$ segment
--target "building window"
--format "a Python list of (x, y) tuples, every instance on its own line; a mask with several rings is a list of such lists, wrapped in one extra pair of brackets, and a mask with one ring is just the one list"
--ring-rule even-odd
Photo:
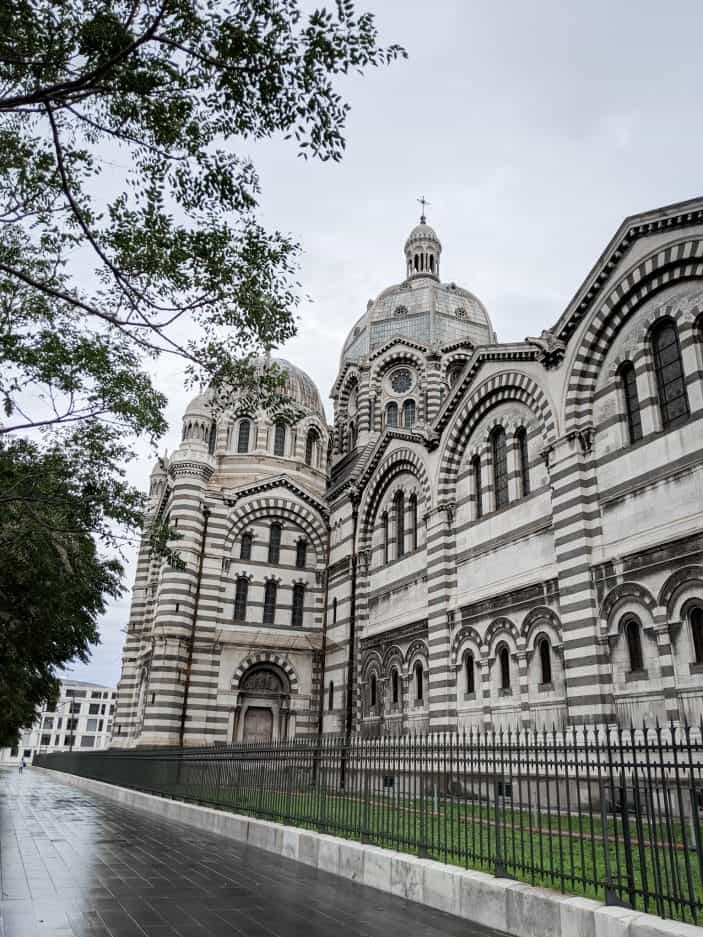
[(334, 682), (330, 680), (328, 690), (328, 710), (331, 711), (334, 709)]
[(696, 663), (703, 663), (703, 608), (697, 607), (691, 610), (689, 617), (692, 635)]
[(386, 426), (390, 428), (396, 428), (398, 425), (398, 407), (396, 403), (392, 402), (386, 406)]
[(507, 647), (503, 646), (499, 649), (500, 683), (500, 688), (505, 691), (509, 690), (511, 686), (510, 669), (510, 659)]
[(83, 735), (80, 740), (80, 748), (90, 748), (94, 747), (95, 741), (95, 736), (87, 736)]
[(370, 706), (373, 711), (376, 707), (377, 701), (377, 679), (375, 674), (372, 674), (370, 680)]
[(472, 458), (472, 471), (474, 486), (474, 490), (476, 510), (476, 519), (481, 518), (483, 513), (482, 496), (481, 462), (480, 457), (477, 455)]
[(337, 621), (338, 601), (336, 597), (333, 599), (332, 610), (332, 621), (334, 625)]
[(348, 446), (350, 451), (354, 449), (356, 446), (357, 439), (356, 428), (354, 421), (350, 421), (348, 431)]
[[(86, 722), (86, 732), (98, 732), (98, 719), (88, 719)], [(154, 701), (152, 697), (152, 704)]]
[(250, 560), (251, 558), (253, 537), (251, 533), (244, 533), (241, 538), (240, 559), (245, 560)]
[(317, 446), (318, 444), (318, 435), (315, 430), (311, 429), (308, 433), (306, 439), (305, 461), (308, 466), (314, 466)]
[(286, 431), (286, 425), (278, 422), (275, 426), (274, 435), (274, 456), (285, 456)]
[(507, 505), (509, 501), (508, 486), (507, 452), (505, 430), (501, 427), (496, 427), (492, 433), (493, 476), (495, 495), (495, 508), (499, 509)]
[(415, 679), (416, 699), (418, 702), (422, 702), (424, 697), (424, 680), (423, 667), (421, 663), (417, 662), (414, 669)]
[(306, 540), (298, 540), (296, 547), (296, 568), (305, 568), (306, 564), (307, 544)]
[(266, 582), (264, 599), (263, 620), (264, 624), (274, 625), (276, 609), (277, 585), (275, 581), (270, 580)]
[(91, 715), (95, 715), (99, 714), (100, 708), (99, 704), (95, 703), (91, 703), (89, 706), (89, 714)]
[(248, 419), (243, 419), (239, 425), (237, 447), (237, 453), (247, 453), (249, 450), (250, 439), (251, 423)]
[(530, 492), (529, 459), (527, 437), (527, 432), (524, 427), (520, 427), (515, 434), (515, 441), (517, 449), (518, 461), (521, 486), (521, 493), (523, 497), (527, 496)]
[(408, 399), (403, 404), (402, 410), (403, 426), (407, 429), (411, 429), (415, 426), (416, 412), (416, 407), (414, 399)]
[(552, 674), (551, 651), (548, 639), (546, 637), (541, 639), (538, 646), (539, 652), (541, 678), (540, 683), (543, 685), (552, 683)]
[(472, 653), (467, 653), (465, 660), (466, 694), (473, 695), (475, 692), (475, 661)]
[(629, 437), (630, 443), (635, 443), (642, 438), (642, 429), (640, 407), (637, 390), (635, 369), (631, 362), (625, 362), (618, 371), (622, 383)]
[(630, 672), (638, 672), (643, 670), (643, 658), (640, 623), (635, 619), (630, 618), (625, 625), (625, 635), (627, 644), (630, 666)]
[(208, 437), (208, 450), (209, 454), (214, 454), (216, 445), (217, 427), (216, 423), (213, 421), (210, 426)]
[(292, 617), (291, 622), (293, 627), (302, 627), (303, 623), (304, 605), (305, 588), (304, 584), (296, 583), (293, 588)]
[(45, 734), (41, 736), (41, 743), (39, 743), (43, 746), (49, 746), (51, 743), (51, 735), (47, 734)]
[(412, 493), (409, 500), (410, 508), (411, 540), (412, 549), (417, 551), (418, 545), (418, 514), (417, 497), (415, 493)]
[(665, 320), (655, 328), (652, 339), (662, 424), (665, 429), (674, 428), (686, 420), (689, 414), (689, 407), (684, 378), (683, 367), (677, 330), (672, 320)]
[(396, 539), (397, 557), (400, 558), (405, 554), (405, 502), (403, 492), (398, 492), (394, 499), (396, 523)]
[(273, 523), (270, 527), (269, 543), (268, 550), (268, 564), (278, 564), (280, 561), (280, 554), (281, 536), (282, 530), (281, 525), (277, 523)]
[(392, 702), (395, 705), (397, 705), (399, 701), (399, 675), (397, 669), (393, 669), (391, 676)]
[(388, 513), (384, 512), (382, 516), (382, 527), (383, 549), (383, 561), (385, 565), (389, 562), (389, 520)]
[(234, 606), (234, 621), (243, 621), (246, 619), (247, 609), (249, 582), (246, 577), (242, 576), (237, 578)]

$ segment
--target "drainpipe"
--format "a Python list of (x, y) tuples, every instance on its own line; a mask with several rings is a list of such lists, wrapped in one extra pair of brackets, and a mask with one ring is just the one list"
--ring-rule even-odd
[(182, 749), (184, 745), (185, 726), (186, 716), (189, 698), (195, 635), (199, 605), (203, 568), (210, 510), (208, 506), (204, 504), (203, 509), (204, 521), (195, 592), (194, 605), (185, 675), (185, 687), (180, 722), (179, 745)]
[(327, 638), (328, 616), (329, 581), (329, 567), (331, 543), (331, 528), (328, 520), (327, 527), (327, 539), (324, 576), (323, 603), (322, 640), (320, 654), (320, 684), (318, 714), (318, 736), (321, 737), (323, 730), (323, 721), (325, 694), (325, 671)]
[(351, 569), (350, 619), (349, 628), (349, 646), (347, 676), (347, 687), (345, 733), (345, 739), (349, 739), (351, 735), (353, 726), (353, 716), (355, 695), (355, 646), (356, 616), (356, 595), (358, 559), (357, 550), (358, 504), (358, 493), (354, 490), (351, 495), (352, 503), (352, 519), (353, 523)]

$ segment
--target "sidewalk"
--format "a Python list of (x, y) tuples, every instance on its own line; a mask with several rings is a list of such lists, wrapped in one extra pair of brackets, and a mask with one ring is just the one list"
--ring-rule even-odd
[(492, 932), (445, 914), (348, 881), (258, 849), (156, 819), (145, 813), (121, 807), (26, 769), (21, 777), (13, 769), (0, 769), (0, 870), (2, 937), (397, 937), (500, 937)]

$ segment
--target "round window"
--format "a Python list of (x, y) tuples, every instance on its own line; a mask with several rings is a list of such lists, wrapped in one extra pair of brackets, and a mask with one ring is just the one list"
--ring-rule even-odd
[(390, 378), (391, 389), (398, 394), (407, 392), (411, 387), (413, 382), (411, 372), (406, 368), (402, 368), (393, 372)]
[(457, 307), (455, 311), (455, 315), (456, 317), (461, 319), (466, 318), (466, 310), (462, 307)]

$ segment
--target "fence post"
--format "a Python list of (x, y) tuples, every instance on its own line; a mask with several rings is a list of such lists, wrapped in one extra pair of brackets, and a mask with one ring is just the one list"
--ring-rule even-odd
[(599, 779), (601, 807), (601, 817), (603, 848), (605, 869), (605, 904), (610, 906), (625, 907), (630, 907), (619, 898), (612, 876), (611, 859), (609, 849), (608, 826), (608, 816), (610, 803), (605, 793), (606, 786), (601, 779)]

